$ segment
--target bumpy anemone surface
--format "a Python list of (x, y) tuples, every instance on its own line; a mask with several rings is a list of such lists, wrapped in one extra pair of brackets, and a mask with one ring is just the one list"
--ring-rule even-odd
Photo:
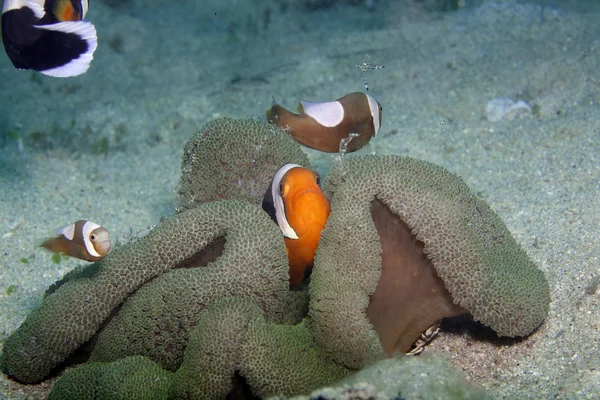
[[(112, 362), (90, 362), (65, 374), (55, 386), (51, 398), (153, 398), (151, 393), (164, 398), (221, 398), (231, 390), (233, 374), (240, 373), (257, 396), (305, 393), (335, 381), (384, 356), (382, 345), (366, 314), (370, 297), (379, 285), (382, 246), (369, 209), (376, 198), (411, 228), (455, 302), (503, 336), (527, 335), (538, 326), (548, 313), (549, 295), (548, 282), (523, 251), (494, 212), (483, 201), (472, 194), (462, 179), (435, 165), (404, 157), (351, 157), (336, 164), (326, 179), (325, 190), (332, 199), (332, 211), (319, 247), (311, 280), (309, 315), (297, 325), (281, 324), (292, 298), (285, 295), (285, 249), (276, 227), (258, 207), (242, 201), (203, 202), (239, 195), (257, 203), (275, 170), (288, 160), (261, 155), (261, 147), (236, 146), (236, 141), (249, 132), (265, 143), (280, 135), (289, 140), (284, 132), (271, 132), (260, 122), (221, 119), (208, 124), (187, 145), (182, 174), (181, 208), (196, 207), (160, 224), (148, 236), (116, 250), (99, 263), (75, 274), (56, 286), (16, 332), (6, 340), (2, 362), (10, 374), (28, 383), (41, 379), (94, 334), (114, 309), (137, 289), (102, 334), (92, 359)], [(237, 174), (235, 163), (240, 168), (255, 167), (266, 174), (258, 180)], [(207, 259), (199, 253), (224, 238), (222, 253)], [(223, 168), (222, 180), (209, 176)], [(299, 147), (291, 141), (291, 154)], [(133, 397), (131, 390), (142, 394)]]
[(307, 157), (293, 139), (281, 129), (273, 125), (251, 119), (245, 120), (236, 120), (229, 118), (219, 118), (204, 125), (187, 143), (184, 149), (179, 194), (179, 209), (184, 210), (193, 207), (197, 204), (220, 199), (242, 199), (255, 204), (260, 204), (265, 191), (277, 170), (286, 163), (294, 163), (310, 168), (310, 164)]
[[(126, 300), (118, 314), (101, 333), (89, 361), (112, 361), (130, 355), (144, 355), (159, 363), (162, 367), (175, 371), (181, 362), (190, 332), (196, 325), (201, 314), (217, 300), (228, 297), (249, 299), (259, 305), (270, 321), (280, 322), (285, 319), (284, 313), (288, 294), (288, 271), (287, 258), (280, 230), (260, 207), (239, 201), (208, 203), (221, 205), (214, 217), (225, 234), (225, 247), (223, 253), (212, 262), (201, 268), (182, 268), (173, 270), (158, 277), (142, 287)], [(202, 224), (209, 225), (212, 221), (207, 218)]]
[[(407, 157), (391, 156), (350, 157), (333, 167), (325, 181), (325, 193), (333, 194), (332, 211), (320, 248), (339, 245), (337, 243), (327, 244), (333, 235), (338, 241), (350, 237), (332, 258), (325, 260), (317, 254), (318, 274), (329, 273), (335, 265), (340, 270), (344, 264), (349, 268), (357, 264), (356, 257), (350, 250), (357, 246), (367, 247), (376, 246), (371, 232), (368, 237), (352, 233), (370, 226), (369, 204), (376, 197), (381, 201), (411, 229), (417, 240), (424, 244), (424, 251), (456, 303), (470, 312), (475, 319), (492, 328), (498, 335), (511, 337), (528, 335), (541, 324), (548, 313), (550, 300), (549, 285), (543, 272), (537, 267), (513, 238), (506, 226), (484, 201), (472, 193), (461, 178), (436, 165)], [(327, 307), (336, 308), (350, 299), (328, 298)], [(344, 269), (335, 275), (351, 281)], [(373, 287), (371, 282), (363, 287), (369, 292)], [(359, 254), (374, 252), (366, 249)], [(328, 343), (339, 343), (339, 340), (332, 340)], [(339, 282), (339, 286), (345, 286), (346, 282)]]
[[(127, 245), (117, 248), (99, 263), (86, 267), (86, 272), (71, 274), (71, 278), (54, 289), (5, 342), (2, 357), (2, 365), (10, 375), (24, 382), (35, 382), (44, 378), (74, 351), (92, 337), (114, 309), (134, 291), (157, 276), (173, 268), (194, 266), (193, 262), (202, 265), (203, 249), (220, 238), (225, 237), (229, 239), (221, 255), (224, 264), (236, 262), (236, 267), (261, 275), (269, 271), (271, 279), (258, 279), (257, 295), (263, 296), (261, 289), (271, 294), (262, 299), (270, 312), (277, 313), (278, 296), (285, 292), (287, 275), (285, 248), (276, 228), (263, 211), (256, 206), (237, 200), (206, 203), (163, 222), (146, 236)], [(209, 281), (214, 285), (198, 292), (205, 298), (232, 288), (226, 277)], [(154, 324), (169, 329), (173, 329), (166, 320), (162, 322), (142, 317), (158, 304), (141, 311), (139, 326)], [(173, 308), (169, 311), (180, 317), (197, 318), (193, 313)], [(139, 349), (140, 337), (123, 347)], [(141, 329), (131, 323), (130, 329)], [(277, 285), (277, 289), (269, 288), (269, 284)], [(256, 290), (247, 285), (245, 291)]]

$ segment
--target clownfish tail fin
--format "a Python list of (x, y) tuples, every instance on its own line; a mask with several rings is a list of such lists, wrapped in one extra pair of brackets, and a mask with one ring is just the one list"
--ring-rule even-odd
[(87, 71), (93, 58), (93, 55), (97, 47), (97, 33), (93, 24), (85, 21), (69, 21), (46, 25), (36, 25), (35, 28), (45, 31), (44, 40), (39, 40), (31, 48), (32, 55), (46, 53), (51, 49), (55, 59), (51, 60), (45, 59), (45, 63), (51, 67), (46, 69), (43, 64), (39, 66), (33, 66), (32, 68), (46, 75), (56, 77), (67, 77), (81, 75)]
[(266, 118), (267, 122), (274, 124), (278, 124), (278, 120), (279, 121), (282, 108), (280, 105), (276, 104), (266, 111)]

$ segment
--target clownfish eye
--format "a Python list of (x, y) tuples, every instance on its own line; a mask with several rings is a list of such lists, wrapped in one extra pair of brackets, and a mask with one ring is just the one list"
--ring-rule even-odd
[(316, 184), (320, 186), (321, 182), (320, 176), (317, 174), (316, 177)]
[(280, 183), (279, 186), (279, 194), (282, 195), (283, 195), (284, 188), (283, 183)]
[(95, 236), (93, 233), (90, 237), (91, 240), (95, 240)]

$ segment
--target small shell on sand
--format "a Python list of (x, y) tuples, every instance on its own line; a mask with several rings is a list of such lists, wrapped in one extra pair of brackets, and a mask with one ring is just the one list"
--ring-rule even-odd
[(512, 120), (518, 117), (526, 115), (531, 115), (532, 111), (531, 107), (527, 103), (522, 100), (515, 102), (508, 98), (494, 98), (488, 102), (486, 109), (486, 116), (489, 121), (494, 122), (502, 120)]

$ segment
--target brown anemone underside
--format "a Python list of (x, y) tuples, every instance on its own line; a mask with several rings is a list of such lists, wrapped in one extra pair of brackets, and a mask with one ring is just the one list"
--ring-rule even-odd
[(451, 295), (445, 287), (444, 283), (438, 276), (432, 263), (423, 251), (424, 245), (416, 239), (408, 226), (381, 201), (376, 198), (371, 202), (370, 212), (380, 238), (382, 263), (381, 274), (376, 291), (371, 295), (366, 314), (378, 334), (383, 348), (387, 355), (397, 352), (405, 353), (424, 331), (443, 318), (455, 316), (467, 312), (464, 308), (454, 303)]

